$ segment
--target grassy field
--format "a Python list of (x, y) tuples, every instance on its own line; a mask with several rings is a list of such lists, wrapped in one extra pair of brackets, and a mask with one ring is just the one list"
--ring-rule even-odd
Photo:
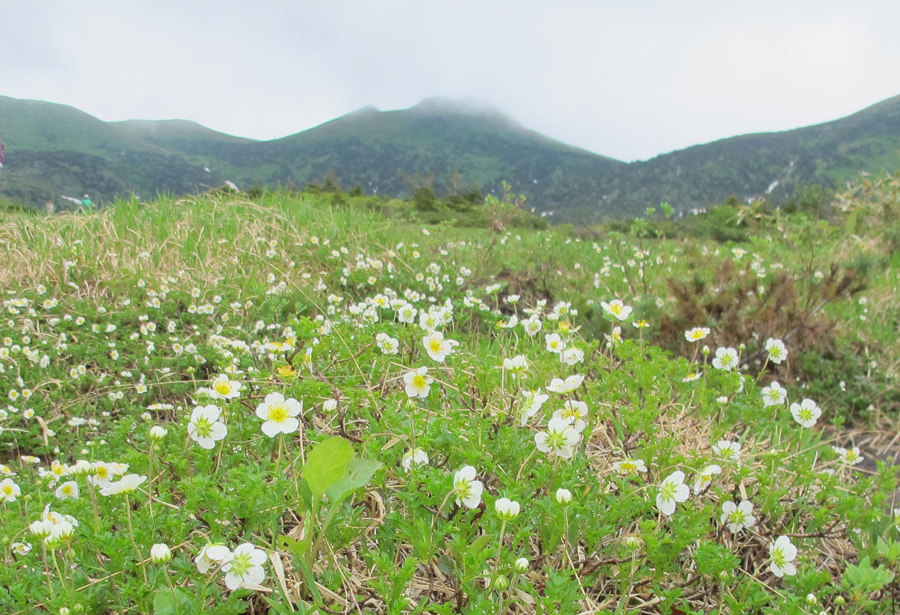
[(0, 603), (2, 612), (199, 614), (286, 613), (892, 613), (900, 555), (892, 446), (898, 432), (898, 260), (891, 239), (893, 178), (880, 178), (843, 196), (845, 209), (826, 222), (775, 213), (751, 218), (743, 244), (671, 237), (678, 227), (639, 220), (627, 234), (568, 228), (514, 228), (502, 202), (487, 208), (488, 229), (409, 222), (409, 216), (389, 216), (371, 200), (308, 194), (213, 195), (148, 203), (119, 202), (92, 215), (0, 213), (0, 271), (5, 317), (0, 322), (0, 445)]

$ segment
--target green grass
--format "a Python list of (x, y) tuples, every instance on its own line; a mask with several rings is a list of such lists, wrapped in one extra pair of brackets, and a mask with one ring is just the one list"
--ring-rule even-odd
[[(388, 218), (367, 198), (285, 192), (119, 202), (92, 215), (37, 216), (0, 212), (0, 281), (7, 290), (0, 322), (0, 392), (9, 402), (0, 415), (0, 462), (16, 501), (0, 501), (0, 603), (8, 613), (362, 613), (810, 612), (813, 593), (817, 610), (888, 613), (900, 552), (892, 504), (897, 472), (888, 464), (850, 465), (833, 446), (849, 449), (866, 430), (896, 424), (897, 269), (880, 245), (851, 240), (840, 227), (776, 213), (740, 244), (619, 234), (591, 238), (568, 229), (476, 228), (409, 222), (413, 204), (396, 203)], [(220, 562), (203, 571), (193, 561), (209, 544), (260, 550), (251, 586), (237, 587)], [(77, 469), (78, 459), (93, 463), (89, 476), (118, 462), (146, 481), (128, 494), (103, 495)], [(404, 323), (402, 302), (446, 321), (433, 328), (457, 343), (445, 357), (431, 354), (418, 318)], [(535, 437), (559, 427), (554, 412), (581, 420), (561, 424), (581, 432), (569, 456), (545, 453)], [(304, 404), (286, 433), (269, 438), (263, 427), (276, 393)], [(192, 435), (197, 406), (215, 405), (228, 431), (205, 449)], [(28, 528), (46, 508), (79, 521), (70, 535), (44, 542)], [(782, 535), (797, 547), (796, 574), (774, 576), (770, 550)], [(723, 526), (723, 505), (751, 501), (756, 522), (734, 534)], [(691, 490), (673, 513), (657, 500), (663, 482), (681, 471)], [(800, 427), (788, 408), (808, 397), (823, 410), (814, 427)], [(405, 385), (420, 366), (433, 378), (426, 397), (410, 397)], [(769, 337), (785, 339), (789, 355), (783, 363), (768, 361), (762, 346)], [(241, 383), (237, 396), (225, 400), (208, 391), (222, 374)], [(787, 403), (766, 407), (761, 390), (777, 379), (788, 391)], [(712, 360), (725, 347), (740, 353), (741, 371), (716, 369)], [(464, 493), (454, 477), (469, 465), (485, 491)], [(601, 307), (617, 297), (635, 310), (620, 322)], [(554, 378), (584, 377), (571, 392), (548, 392)], [(546, 348), (553, 333), (573, 351), (566, 361)], [(532, 414), (524, 393), (540, 389), (550, 398)], [(741, 444), (739, 460), (713, 450), (723, 439)], [(648, 472), (621, 473), (618, 463), (642, 459)], [(60, 499), (55, 490), (73, 480), (81, 497)], [(711, 328), (699, 344), (685, 340), (686, 329)], [(421, 448), (429, 461), (406, 469), (403, 462)], [(503, 497), (520, 504), (519, 515), (504, 515)], [(538, 318), (543, 329), (532, 337), (523, 324)], [(503, 362), (515, 356), (525, 363), (519, 372)], [(559, 504), (558, 489), (571, 492), (571, 505)]]

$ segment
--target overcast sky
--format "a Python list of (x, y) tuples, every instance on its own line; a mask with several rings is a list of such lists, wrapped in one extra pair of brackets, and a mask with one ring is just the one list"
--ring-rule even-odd
[(287, 136), (371, 103), (382, 110), (408, 107), (429, 96), (476, 98), (502, 109), (528, 127), (574, 145), (622, 160), (644, 159), (676, 149), (748, 132), (784, 130), (838, 118), (900, 93), (899, 1), (758, 0), (753, 2), (620, 0), (616, 1), (517, 0), (506, 2), (487, 0), (243, 1), (0, 0), (0, 94), (69, 104), (105, 120), (185, 118), (223, 132), (260, 139)]

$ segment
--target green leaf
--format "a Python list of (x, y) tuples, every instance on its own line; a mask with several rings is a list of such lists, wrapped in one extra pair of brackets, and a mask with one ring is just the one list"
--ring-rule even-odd
[(298, 559), (302, 558), (305, 553), (309, 548), (311, 544), (311, 538), (305, 538), (299, 541), (285, 535), (279, 535), (277, 537), (279, 546), (285, 547)]
[(279, 615), (288, 615), (293, 612), (287, 607), (267, 596), (263, 596), (271, 611)]
[(475, 555), (483, 551), (486, 546), (492, 541), (493, 535), (491, 534), (485, 534), (475, 539), (469, 546), (468, 549), (468, 555)]
[(382, 464), (379, 461), (359, 459), (351, 459), (347, 465), (347, 474), (343, 479), (326, 489), (326, 494), (334, 507), (358, 489), (368, 484), (372, 477)]
[(349, 442), (339, 437), (333, 437), (316, 445), (310, 452), (302, 471), (302, 476), (307, 482), (313, 494), (314, 501), (318, 501), (328, 488), (342, 480), (347, 472), (347, 466), (354, 454), (352, 446)]
[(154, 615), (175, 615), (179, 613), (185, 614), (192, 612), (192, 602), (190, 596), (180, 589), (175, 589), (173, 594), (172, 590), (168, 588), (163, 588), (156, 592), (153, 603)]

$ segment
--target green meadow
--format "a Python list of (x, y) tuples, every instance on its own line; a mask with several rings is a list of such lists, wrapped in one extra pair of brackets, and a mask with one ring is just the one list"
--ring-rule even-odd
[(671, 220), (663, 206), (636, 220), (588, 228), (552, 227), (528, 214), (514, 193), (480, 202), (447, 202), (420, 194), (417, 201), (387, 201), (345, 193), (225, 192), (149, 202), (118, 201), (91, 214), (0, 212), (0, 396), (0, 612), (57, 614), (550, 613), (891, 613), (900, 588), (900, 501), (896, 503), (900, 348), (900, 182), (887, 175), (865, 178), (818, 209), (727, 206), (700, 216)]

